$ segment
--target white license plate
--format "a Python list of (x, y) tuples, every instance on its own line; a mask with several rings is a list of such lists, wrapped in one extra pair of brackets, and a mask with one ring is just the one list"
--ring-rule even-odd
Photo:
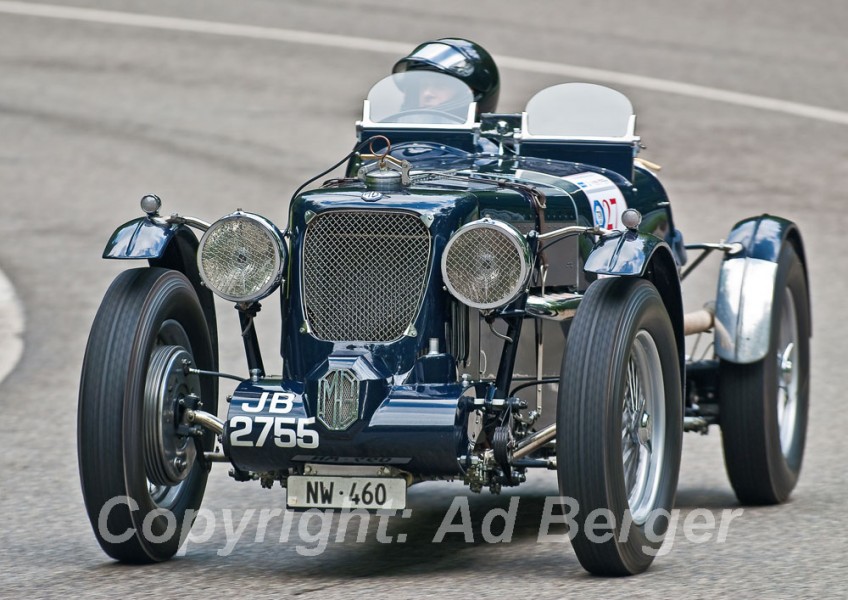
[(307, 476), (290, 476), (287, 481), (287, 506), (291, 508), (359, 508), (400, 510), (406, 507), (406, 480), (402, 478), (386, 477)]

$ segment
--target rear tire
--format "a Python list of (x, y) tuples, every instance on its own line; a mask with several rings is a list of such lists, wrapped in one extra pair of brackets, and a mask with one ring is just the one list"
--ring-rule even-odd
[[(572, 545), (582, 566), (594, 575), (633, 575), (648, 569), (664, 539), (675, 497), (682, 449), (682, 386), (677, 345), (672, 323), (656, 288), (644, 279), (614, 278), (598, 280), (589, 287), (570, 329), (563, 363), (557, 417), (557, 459), (560, 493), (567, 501), (576, 501)], [(596, 529), (588, 531), (594, 515)]]
[(774, 290), (769, 350), (764, 359), (752, 364), (737, 364), (721, 360), (719, 375), (720, 417), (726, 470), (733, 488), (741, 504), (766, 505), (785, 502), (797, 483), (803, 459), (809, 406), (809, 341), (811, 329), (806, 278), (803, 265), (791, 245), (786, 244), (780, 253)]
[[(217, 413), (217, 381), (185, 374), (181, 362), (188, 359), (199, 369), (215, 369), (215, 349), (194, 287), (180, 272), (158, 268), (141, 268), (119, 274), (107, 292), (92, 326), (83, 364), (78, 409), (78, 449), (80, 474), (86, 509), (99, 544), (108, 555), (122, 562), (145, 563), (165, 560), (174, 555), (192, 523), (186, 519), (186, 511), (199, 508), (208, 474), (198, 457), (193, 438), (177, 434), (183, 409), (178, 402), (193, 394), (201, 399), (205, 411)], [(207, 432), (202, 437), (204, 449), (212, 450), (214, 436)]]

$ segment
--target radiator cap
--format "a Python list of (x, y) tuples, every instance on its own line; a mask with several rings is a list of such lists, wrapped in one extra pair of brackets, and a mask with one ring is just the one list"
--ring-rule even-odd
[(366, 178), (366, 186), (370, 189), (381, 191), (393, 191), (402, 189), (401, 178), (401, 173), (388, 169), (379, 169), (367, 173)]

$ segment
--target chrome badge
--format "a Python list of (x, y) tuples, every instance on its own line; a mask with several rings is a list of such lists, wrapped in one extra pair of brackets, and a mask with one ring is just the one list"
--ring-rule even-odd
[(344, 430), (351, 426), (358, 418), (359, 400), (359, 383), (352, 371), (346, 369), (342, 370), (331, 370), (318, 382), (318, 403), (317, 414), (318, 418), (329, 430)]
[(375, 202), (380, 200), (383, 196), (382, 192), (376, 191), (368, 191), (361, 194), (362, 199), (367, 202)]

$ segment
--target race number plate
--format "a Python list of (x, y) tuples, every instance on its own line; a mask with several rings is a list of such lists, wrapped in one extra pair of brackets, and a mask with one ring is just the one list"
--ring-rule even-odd
[(287, 506), (291, 508), (345, 508), (390, 509), (395, 510), (404, 509), (406, 505), (406, 480), (402, 478), (388, 477), (303, 476), (290, 476), (287, 481)]

